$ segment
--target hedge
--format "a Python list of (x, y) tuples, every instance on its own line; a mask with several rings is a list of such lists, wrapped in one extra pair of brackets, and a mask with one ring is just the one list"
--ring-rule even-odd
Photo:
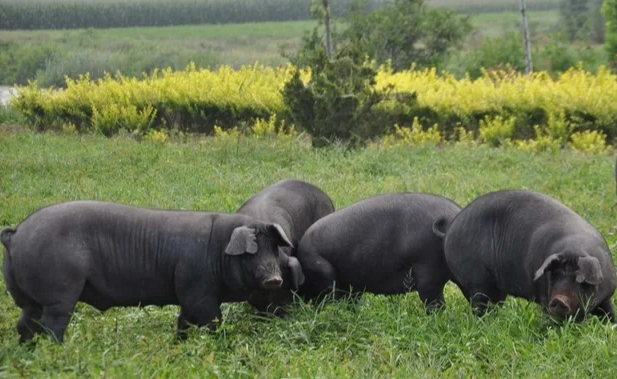
[[(182, 71), (162, 70), (140, 80), (108, 75), (103, 79), (92, 81), (86, 76), (75, 81), (69, 80), (66, 89), (58, 90), (39, 89), (34, 82), (22, 88), (12, 104), (27, 117), (28, 123), (41, 129), (60, 128), (68, 125), (80, 131), (93, 131), (110, 135), (122, 130), (144, 132), (150, 129), (176, 129), (210, 134), (216, 125), (223, 130), (273, 116), (289, 125), (281, 90), (293, 71), (291, 66), (271, 68), (256, 64), (235, 70), (227, 66), (215, 70), (188, 68)], [(503, 138), (522, 140), (536, 137), (540, 132), (558, 139), (567, 139), (573, 132), (596, 131), (612, 141), (617, 135), (617, 76), (602, 66), (595, 75), (575, 67), (553, 79), (544, 71), (530, 75), (491, 71), (475, 81), (468, 78), (459, 80), (448, 74), (437, 74), (434, 69), (394, 73), (382, 68), (377, 77), (377, 87), (393, 84), (396, 92), (417, 94), (417, 106), (409, 110), (408, 118), (427, 129), (437, 124), (444, 139), (455, 139), (461, 128), (474, 135), (498, 143)], [(302, 79), (307, 82), (311, 76), (307, 71)], [(388, 125), (390, 133), (395, 125)]]

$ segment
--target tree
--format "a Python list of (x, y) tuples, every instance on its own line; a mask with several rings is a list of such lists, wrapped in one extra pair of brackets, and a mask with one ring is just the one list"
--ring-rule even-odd
[(472, 29), (468, 18), (460, 15), (454, 11), (445, 9), (429, 9), (426, 5), (424, 0), (394, 0), (392, 6), (382, 8), (372, 12), (364, 12), (366, 1), (357, 0), (347, 18), (348, 28), (342, 33), (342, 42), (359, 46), (370, 57), (380, 63), (390, 62), (394, 70), (408, 69), (413, 63), (420, 68), (440, 65), (444, 61), (446, 56), (452, 49), (460, 46)]
[(572, 41), (583, 38), (586, 34), (587, 23), (589, 15), (589, 0), (560, 0), (560, 17), (562, 21), (561, 23), (564, 29), (564, 31), (568, 40)]
[(600, 43), (600, 44), (605, 42), (605, 20), (601, 12), (603, 0), (591, 0), (589, 16), (588, 20), (589, 24), (589, 32), (591, 40), (595, 43)]
[(606, 35), (605, 46), (611, 60), (615, 61), (617, 57), (617, 0), (605, 0), (602, 8), (602, 12), (606, 20)]

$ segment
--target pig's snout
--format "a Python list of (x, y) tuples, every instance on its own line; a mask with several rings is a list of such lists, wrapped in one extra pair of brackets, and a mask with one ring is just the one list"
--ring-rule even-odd
[(280, 268), (277, 263), (263, 264), (257, 271), (257, 277), (261, 283), (262, 287), (266, 289), (273, 289), (280, 288), (283, 283), (282, 273)]
[(551, 300), (549, 304), (549, 312), (553, 315), (564, 318), (572, 314), (575, 307), (569, 298), (563, 295), (555, 295)]
[(280, 276), (276, 275), (278, 276), (273, 276), (263, 281), (263, 287), (267, 289), (273, 289), (280, 288), (283, 282), (283, 280)]

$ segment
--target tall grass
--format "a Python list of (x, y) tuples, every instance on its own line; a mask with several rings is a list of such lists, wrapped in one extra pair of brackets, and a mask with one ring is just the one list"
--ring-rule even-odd
[[(549, 323), (535, 304), (509, 297), (504, 307), (479, 320), (473, 316), (460, 291), (450, 283), (446, 289), (446, 310), (440, 315), (426, 316), (417, 293), (391, 297), (366, 295), (356, 305), (336, 303), (326, 307), (296, 304), (285, 319), (264, 319), (244, 304), (224, 304), (222, 327), (213, 335), (194, 329), (186, 342), (175, 342), (173, 336), (178, 307), (116, 308), (103, 313), (80, 303), (67, 330), (65, 345), (59, 346), (42, 337), (34, 350), (18, 344), (15, 326), (20, 313), (5, 290), (0, 269), (0, 377), (27, 378), (345, 378), (613, 378), (617, 369), (617, 332), (596, 319), (560, 327)], [(442, 194), (464, 205), (485, 192), (506, 188), (529, 188), (557, 197), (598, 227), (614, 250), (616, 215), (613, 173), (614, 157), (590, 156), (571, 152), (532, 154), (526, 152), (483, 148), (401, 148), (389, 150), (374, 148), (349, 151), (339, 148), (314, 150), (302, 144), (240, 138), (227, 141), (205, 139), (200, 143), (143, 144), (124, 138), (107, 139), (95, 136), (72, 137), (24, 132), (4, 132), (0, 126), (0, 226), (14, 225), (38, 208), (55, 202), (78, 199), (98, 199), (149, 207), (199, 210), (234, 211), (241, 203), (267, 185), (284, 178), (298, 178), (314, 183), (331, 196), (337, 209), (367, 197), (391, 191), (421, 191)]]

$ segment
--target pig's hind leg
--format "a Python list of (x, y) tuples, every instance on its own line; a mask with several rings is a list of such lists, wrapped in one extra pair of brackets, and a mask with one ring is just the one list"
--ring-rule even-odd
[(32, 340), (35, 334), (43, 333), (44, 331), (41, 325), (42, 307), (33, 303), (33, 304), (22, 307), (21, 313), (17, 325), (17, 330), (20, 336), (19, 342), (22, 343)]
[(41, 322), (44, 329), (58, 342), (62, 343), (64, 339), (64, 334), (69, 323), (75, 306), (79, 299), (84, 286), (85, 279), (78, 282), (74, 282), (67, 288), (56, 288), (58, 296), (55, 296), (54, 301), (47, 302), (43, 307)]
[(22, 343), (32, 340), (35, 334), (44, 332), (41, 326), (40, 321), (42, 314), (42, 306), (29, 296), (18, 286), (12, 271), (7, 260), (5, 260), (4, 273), (6, 286), (8, 291), (16, 304), (22, 310), (16, 327), (18, 334), (20, 335), (19, 342)]
[(487, 278), (487, 281), (481, 285), (470, 286), (466, 293), (470, 296), (469, 301), (477, 316), (482, 317), (492, 306), (497, 305), (501, 306), (505, 302), (506, 294), (501, 292), (492, 279)]
[(425, 266), (419, 265), (412, 269), (413, 280), (419, 296), (426, 308), (426, 312), (430, 314), (436, 312), (443, 310), (445, 307), (445, 303), (443, 291), (444, 287), (448, 280), (448, 272), (440, 272), (431, 266)]
[(506, 298), (506, 294), (500, 290), (495, 277), (492, 272), (485, 267), (484, 262), (477, 257), (485, 255), (488, 253), (462, 254), (466, 250), (465, 246), (457, 246), (455, 250), (458, 254), (452, 254), (446, 256), (448, 265), (452, 274), (450, 278), (459, 288), (469, 302), (475, 314), (479, 317), (483, 316), (492, 304), (502, 304)]
[[(317, 254), (305, 254), (298, 257), (303, 271), (306, 278), (305, 283), (302, 287), (302, 292), (308, 299), (312, 299), (320, 302), (337, 286), (336, 279), (336, 271), (333, 265), (327, 260)], [(344, 290), (345, 292), (346, 288), (336, 288), (335, 298), (340, 298), (338, 291)]]

